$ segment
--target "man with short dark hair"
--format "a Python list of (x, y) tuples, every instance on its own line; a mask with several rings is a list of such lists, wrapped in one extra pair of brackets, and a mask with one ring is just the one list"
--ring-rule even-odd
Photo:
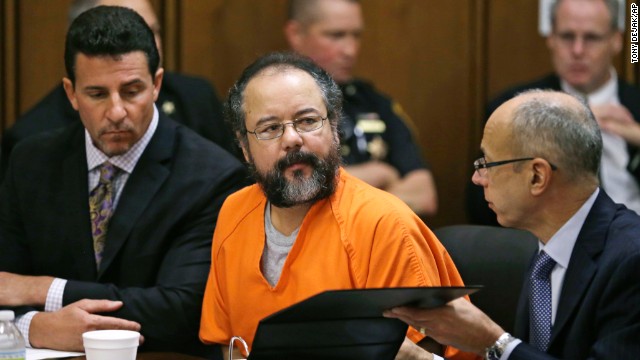
[(533, 90), (522, 94), (504, 103), (490, 117), (485, 127), (481, 147), (484, 155), (474, 163), (473, 182), (483, 188), (485, 196), (501, 225), (527, 230), (538, 237), (540, 250), (535, 257), (525, 281), (518, 306), (514, 337), (507, 333), (486, 315), (468, 302), (455, 300), (443, 307), (431, 310), (408, 308), (399, 308), (386, 312), (386, 316), (401, 319), (414, 326), (424, 327), (426, 332), (440, 342), (482, 355), (487, 359), (636, 359), (640, 354), (640, 216), (622, 206), (614, 203), (599, 185), (599, 168), (603, 145), (598, 124), (587, 105), (567, 93)]
[(140, 331), (144, 339), (139, 351), (168, 351), (208, 356), (219, 353), (216, 348), (206, 347), (198, 341), (197, 333), (204, 287), (210, 263), (211, 240), (219, 209), (226, 196), (239, 188), (246, 176), (243, 166), (227, 152), (160, 113), (154, 103), (161, 88), (163, 72), (153, 33), (140, 15), (128, 8), (100, 6), (84, 12), (71, 24), (66, 38), (65, 61), (67, 76), (63, 81), (65, 92), (74, 109), (79, 112), (80, 122), (26, 140), (11, 154), (7, 175), (0, 192), (0, 306), (16, 307), (20, 316), (16, 323), (32, 347), (82, 351), (82, 332), (99, 329), (128, 329)]
[[(329, 74), (308, 59), (287, 53), (277, 53), (262, 57), (247, 68), (230, 91), (226, 107), (228, 120), (238, 139), (256, 183), (230, 196), (223, 206), (213, 240), (212, 264), (204, 300), (200, 336), (202, 341), (227, 345), (232, 336), (241, 336), (251, 346), (258, 323), (264, 317), (324, 290), (408, 286), (462, 286), (462, 281), (451, 259), (435, 236), (406, 204), (391, 194), (375, 188), (347, 173), (340, 165), (338, 129), (341, 111), (341, 92)], [(398, 355), (398, 359), (422, 359), (432, 355), (414, 344), (425, 345), (430, 341), (414, 329), (410, 329)]]
[(339, 85), (344, 99), (344, 120), (340, 122), (341, 152), (346, 171), (372, 185), (396, 195), (413, 209), (419, 216), (433, 216), (437, 211), (437, 193), (434, 178), (430, 168), (424, 160), (414, 131), (415, 127), (400, 105), (374, 88), (370, 83), (353, 77), (353, 72), (357, 59), (364, 25), (360, 1), (356, 0), (290, 0), (288, 19), (284, 29), (287, 40), (291, 48), (298, 53), (309, 57), (330, 74)]
[[(233, 141), (233, 136), (223, 120), (221, 103), (212, 85), (203, 78), (165, 71), (163, 77), (163, 83), (156, 104), (159, 111), (173, 120), (190, 128), (205, 138), (212, 141), (239, 158), (239, 150)], [(80, 121), (78, 113), (72, 108), (66, 97), (62, 84), (60, 84), (17, 120), (14, 125), (3, 133), (1, 145), (0, 162), (0, 181), (4, 176), (11, 152), (18, 143), (32, 135), (51, 130)], [(143, 17), (154, 33), (156, 43), (162, 61), (161, 35), (160, 24), (149, 0), (74, 0), (68, 9), (69, 24), (84, 11), (100, 5), (121, 6), (133, 9)]]

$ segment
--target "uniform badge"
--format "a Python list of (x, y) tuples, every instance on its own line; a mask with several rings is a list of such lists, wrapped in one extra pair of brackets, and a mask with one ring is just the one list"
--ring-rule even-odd
[(161, 108), (163, 112), (164, 113), (169, 116), (173, 114), (174, 113), (176, 108), (174, 103), (171, 101), (168, 100), (164, 102), (163, 103), (161, 107)]
[(380, 135), (376, 135), (373, 140), (368, 143), (367, 149), (371, 156), (372, 160), (383, 160), (386, 158), (388, 151), (388, 146), (385, 142)]
[(386, 123), (380, 119), (380, 116), (376, 113), (364, 113), (362, 114), (358, 114), (357, 118), (356, 127), (360, 128), (364, 134), (383, 134), (386, 130)]

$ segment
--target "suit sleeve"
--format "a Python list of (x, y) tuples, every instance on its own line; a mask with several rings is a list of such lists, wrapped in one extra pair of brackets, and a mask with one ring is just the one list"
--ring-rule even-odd
[[(124, 306), (111, 315), (140, 322), (145, 339), (143, 346), (152, 347), (156, 352), (165, 349), (189, 346), (189, 342), (197, 342), (201, 307), (205, 284), (210, 266), (211, 242), (220, 207), (226, 197), (242, 184), (246, 176), (243, 167), (238, 163), (236, 167), (221, 176), (216, 185), (196, 195), (190, 192), (185, 193), (184, 197), (193, 197), (195, 202), (187, 216), (182, 218), (169, 233), (168, 249), (159, 249), (158, 254), (162, 257), (153, 286), (141, 287), (69, 280), (66, 287), (64, 297), (64, 305), (86, 298), (120, 300), (124, 302)], [(173, 339), (171, 343), (166, 340)]]

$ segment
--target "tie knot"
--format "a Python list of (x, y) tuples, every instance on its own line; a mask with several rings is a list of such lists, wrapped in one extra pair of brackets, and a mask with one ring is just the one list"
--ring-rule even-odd
[(103, 163), (100, 168), (100, 176), (99, 183), (104, 184), (106, 184), (112, 182), (117, 172), (117, 167), (114, 166), (114, 165), (107, 161), (107, 162)]
[(551, 272), (556, 263), (545, 251), (539, 251), (541, 252), (537, 255), (533, 265), (532, 278), (539, 279), (548, 279)]

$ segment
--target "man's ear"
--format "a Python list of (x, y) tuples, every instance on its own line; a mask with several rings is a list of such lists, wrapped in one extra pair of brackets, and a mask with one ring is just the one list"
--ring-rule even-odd
[(531, 161), (530, 168), (530, 184), (531, 194), (535, 196), (539, 196), (547, 190), (550, 185), (553, 174), (553, 170), (549, 162), (541, 158), (536, 158)]
[(69, 78), (65, 77), (62, 80), (64, 89), (68, 99), (75, 110), (78, 111), (78, 107), (76, 95), (74, 85), (72, 81)]
[(301, 24), (297, 21), (293, 20), (289, 20), (285, 25), (284, 29), (284, 33), (287, 40), (289, 44), (290, 48), (297, 52), (298, 52), (302, 45), (303, 41), (303, 29)]
[(546, 45), (549, 51), (553, 51), (555, 47), (556, 43), (556, 39), (554, 37), (552, 33), (549, 33), (546, 38)]
[(247, 163), (249, 163), (249, 155), (247, 147), (248, 145), (248, 141), (243, 141), (242, 138), (242, 134), (241, 134), (238, 132), (236, 132), (236, 138), (240, 140), (238, 142), (243, 154), (244, 158)]
[(162, 81), (164, 73), (164, 69), (160, 67), (156, 72), (156, 73), (153, 79), (153, 84), (154, 88), (153, 93), (154, 102), (157, 101), (158, 96), (162, 85)]
[(620, 31), (615, 31), (612, 36), (611, 40), (611, 43), (613, 51), (613, 55), (617, 55), (621, 52), (623, 45), (623, 35)]

